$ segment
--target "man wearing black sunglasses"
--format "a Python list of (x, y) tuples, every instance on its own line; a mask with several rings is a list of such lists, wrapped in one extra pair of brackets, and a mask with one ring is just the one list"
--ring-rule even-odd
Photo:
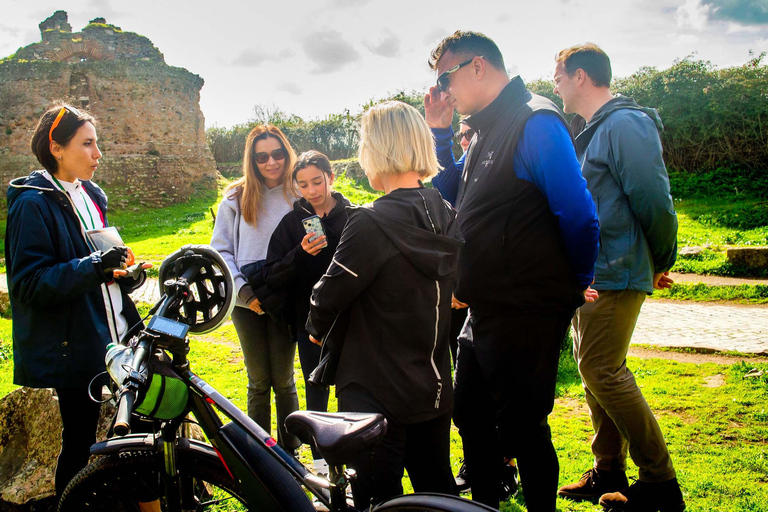
[(468, 116), (467, 123), (476, 133), (468, 149), (461, 177), (456, 184), (458, 219), (465, 242), (460, 257), (455, 299), (468, 304), (471, 312), (461, 335), (455, 383), (454, 420), (463, 439), (465, 461), (472, 480), (473, 499), (498, 509), (502, 466), (498, 463), (505, 454), (516, 455), (528, 511), (555, 511), (559, 467), (546, 417), (552, 412), (560, 348), (575, 309), (595, 296), (591, 288), (599, 230), (594, 202), (587, 190), (563, 116), (553, 102), (529, 92), (519, 77), (509, 79), (500, 51), (493, 41), (480, 33), (458, 31), (441, 42), (431, 53), (430, 65), (438, 74), (438, 81), (425, 98), (425, 116), (431, 128), (450, 128), (454, 109)]

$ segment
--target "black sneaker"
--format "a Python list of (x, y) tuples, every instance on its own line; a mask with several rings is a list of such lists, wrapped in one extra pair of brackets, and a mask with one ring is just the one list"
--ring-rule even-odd
[(466, 467), (466, 463), (462, 461), (462, 464), (457, 475), (455, 479), (457, 490), (461, 493), (466, 493), (471, 491), (470, 486), (467, 469)]
[(629, 485), (625, 472), (621, 471), (615, 471), (599, 470), (592, 468), (583, 474), (578, 482), (570, 484), (560, 487), (557, 494), (561, 497), (577, 501), (587, 500), (595, 502), (607, 493), (611, 493), (622, 489), (626, 489)]
[(500, 496), (500, 501), (505, 501), (516, 494), (519, 486), (518, 471), (517, 467), (506, 462), (505, 462), (502, 471), (501, 489)]
[(681, 512), (685, 510), (685, 503), (677, 480), (675, 478), (666, 481), (653, 483), (649, 482), (637, 481), (620, 492), (607, 493), (600, 497), (599, 503), (610, 512)]

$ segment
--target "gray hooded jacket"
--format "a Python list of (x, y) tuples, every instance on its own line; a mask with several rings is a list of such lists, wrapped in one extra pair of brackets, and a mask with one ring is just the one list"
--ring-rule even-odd
[(653, 274), (669, 270), (675, 262), (677, 250), (677, 219), (670, 193), (669, 179), (663, 159), (659, 132), (664, 128), (655, 109), (640, 107), (633, 99), (617, 96), (598, 110), (576, 139), (576, 149), (584, 177), (597, 207), (600, 226), (600, 247), (595, 269), (595, 281), (593, 288), (600, 290), (639, 290), (651, 293), (653, 289)]

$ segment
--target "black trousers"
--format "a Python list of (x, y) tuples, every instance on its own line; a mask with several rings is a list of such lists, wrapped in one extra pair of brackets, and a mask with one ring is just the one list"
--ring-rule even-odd
[(357, 472), (357, 478), (351, 483), (356, 508), (366, 509), (370, 503), (377, 503), (403, 493), (401, 480), (406, 469), (415, 492), (431, 492), (458, 495), (450, 464), (450, 413), (421, 423), (405, 424), (395, 421), (367, 390), (358, 386), (348, 386), (339, 392), (339, 410), (345, 412), (359, 412), (382, 413), (388, 421), (387, 432), (381, 444), (370, 454), (362, 454), (348, 465)]
[(462, 437), (465, 461), (471, 480), (473, 500), (498, 508), (502, 466), (499, 462), (505, 454), (514, 454), (517, 458), (525, 499), (529, 512), (555, 511), (559, 466), (547, 419), (553, 408), (560, 347), (574, 311), (562, 313), (542, 314), (525, 313), (483, 317), (470, 312), (470, 318), (461, 337), (455, 379), (454, 421)]
[[(319, 387), (314, 386), (308, 382), (309, 376), (319, 363), (321, 351), (321, 346), (313, 343), (309, 340), (309, 334), (302, 329), (296, 328), (299, 358), (305, 385), (306, 410), (311, 411), (327, 412), (329, 396), (329, 390)], [(314, 460), (323, 457), (312, 448), (312, 453)]]
[(58, 459), (55, 474), (55, 489), (57, 496), (61, 496), (69, 481), (82, 469), (87, 465), (90, 455), (90, 446), (96, 442), (96, 434), (101, 405), (92, 401), (89, 396), (87, 386), (79, 388), (56, 388), (60, 413), (62, 421), (62, 447)]

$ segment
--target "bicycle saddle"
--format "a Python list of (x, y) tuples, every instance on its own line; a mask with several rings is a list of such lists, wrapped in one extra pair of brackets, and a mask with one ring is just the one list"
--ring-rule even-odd
[(302, 442), (316, 447), (329, 465), (336, 466), (345, 465), (361, 453), (368, 450), (377, 444), (385, 434), (387, 430), (387, 422), (383, 415), (368, 413), (326, 413), (311, 411), (296, 411), (288, 416), (285, 421), (285, 425), (288, 431), (299, 438)]

